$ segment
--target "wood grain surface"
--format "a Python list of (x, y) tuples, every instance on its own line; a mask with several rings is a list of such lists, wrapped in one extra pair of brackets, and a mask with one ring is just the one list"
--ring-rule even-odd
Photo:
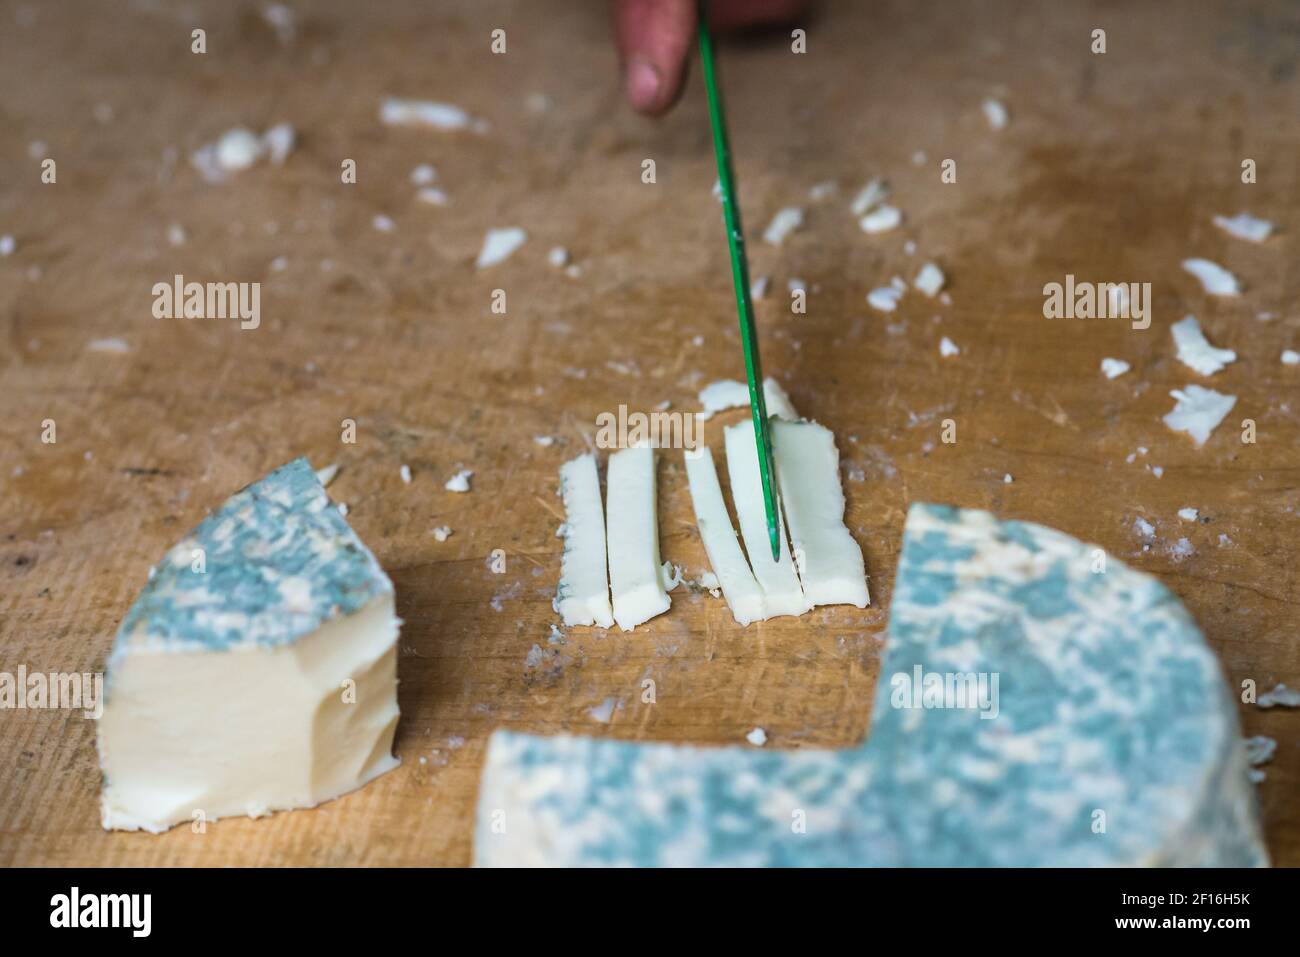
[[(467, 865), (478, 776), (489, 732), (501, 728), (732, 745), (762, 726), (775, 748), (848, 746), (867, 734), (904, 514), (918, 500), (977, 507), (1059, 528), (1166, 582), (1200, 623), (1231, 684), (1300, 685), (1297, 583), (1300, 477), (1300, 369), (1279, 362), (1283, 348), (1300, 348), (1300, 91), (1297, 8), (1281, 3), (822, 3), (807, 20), (808, 53), (792, 54), (787, 32), (726, 41), (719, 51), (754, 273), (771, 276), (773, 292), (757, 306), (764, 361), (802, 412), (835, 430), (844, 461), (849, 524), (865, 552), (874, 603), (738, 628), (720, 599), (678, 590), (670, 612), (629, 634), (574, 628), (550, 643), (559, 560), (557, 466), (586, 447), (600, 411), (692, 408), (706, 382), (743, 376), (703, 93), (695, 75), (678, 110), (655, 123), (624, 107), (605, 3), (298, 3), (297, 38), (283, 44), (251, 3), (0, 3), (0, 231), (17, 239), (0, 272), (0, 670), (97, 671), (152, 562), (231, 492), (297, 455), (343, 468), (330, 490), (395, 581), (401, 618), (399, 770), (322, 808), (153, 835), (102, 832), (94, 724), (72, 711), (0, 711), (0, 865)], [(1274, 862), (1300, 865), (1300, 712), (1240, 705), (1244, 730), (1279, 742), (1259, 793)], [(153, 319), (151, 286), (179, 273), (194, 281), (260, 281), (262, 326), (242, 332), (234, 321)], [(1153, 323), (1043, 319), (1043, 285), (1065, 278), (1152, 283)], [(214, 186), (188, 165), (190, 152), (236, 124), (259, 129), (291, 121), (301, 140), (284, 166), (261, 165)], [(659, 463), (661, 552), (694, 575), (706, 567), (678, 452), (664, 452)], [(1162, 425), (1171, 391), (1192, 381), (1238, 396), (1237, 407), (1202, 449)], [(486, 133), (396, 129), (378, 120), (387, 95), (452, 101), (491, 124)], [(1207, 381), (1176, 361), (1168, 326), (1189, 313), (1240, 360)], [(909, 291), (889, 317), (867, 307), (866, 292), (933, 259), (949, 275), (950, 307)], [(846, 207), (870, 176), (887, 177), (906, 221), (886, 235), (863, 235)], [(1211, 300), (1178, 265), (1188, 255), (1218, 260), (1243, 280), (1241, 298)], [(1281, 233), (1258, 247), (1215, 230), (1210, 217), (1244, 209), (1279, 222)], [(523, 226), (529, 241), (506, 263), (480, 272), (472, 264), (488, 227)], [(806, 224), (779, 249), (756, 240), (776, 209), (804, 206)], [(435, 166), (449, 206), (417, 203), (409, 172), (424, 161)], [(1009, 106), (1010, 125), (994, 133), (980, 110), (989, 95)], [(791, 314), (785, 284), (796, 277), (810, 285), (807, 314)], [(567, 246), (582, 274), (574, 279), (546, 262), (551, 246)], [(1127, 359), (1134, 370), (1112, 382), (1098, 372), (1103, 356)], [(442, 487), (459, 467), (475, 470), (470, 495)], [(208, 53), (190, 53), (192, 28), (207, 29)], [(808, 188), (829, 179), (839, 193), (813, 202)], [(57, 183), (40, 182), (42, 157), (57, 159)], [(611, 697), (617, 705), (607, 725), (588, 713)], [(507, 30), (507, 54), (488, 49), (494, 27)], [(940, 183), (942, 159), (957, 160), (958, 182)], [(356, 444), (339, 442), (344, 418), (359, 423)], [(125, 354), (90, 348), (105, 337), (124, 340)], [(1242, 159), (1257, 161), (1258, 183), (1241, 183)], [(507, 291), (507, 315), (490, 312), (493, 289)], [(339, 182), (344, 158), (358, 164), (356, 185)], [(1108, 31), (1104, 56), (1088, 49), (1096, 27)], [(1149, 544), (1133, 531), (1138, 516), (1156, 526)], [(940, 442), (942, 420), (957, 422), (957, 443)], [(1258, 442), (1242, 444), (1243, 418), (1257, 422)], [(57, 443), (41, 443), (44, 419), (56, 420)], [(642, 679), (656, 682), (656, 703), (641, 703)], [(504, 575), (487, 565), (494, 549), (506, 551)], [(656, 161), (656, 183), (642, 183), (642, 160)], [(942, 335), (962, 351), (941, 359)], [(705, 433), (717, 448), (722, 416)]]

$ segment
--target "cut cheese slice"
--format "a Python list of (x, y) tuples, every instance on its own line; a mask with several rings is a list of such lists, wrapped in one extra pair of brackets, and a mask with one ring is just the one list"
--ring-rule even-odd
[(784, 521), (778, 499), (778, 518), (781, 534), (779, 562), (772, 560), (753, 424), (752, 419), (724, 429), (727, 461), (731, 490), (746, 549), (754, 575), (763, 591), (767, 616), (800, 615), (812, 607), (800, 584), (793, 565), (784, 530)]
[[(709, 419), (715, 412), (750, 406), (750, 398), (747, 383), (735, 380), (718, 380), (705, 387), (698, 395), (704, 410), (700, 415), (700, 419)], [(772, 377), (766, 377), (763, 383), (764, 398), (768, 415), (790, 420), (798, 420), (799, 416), (783, 388)]]
[(595, 625), (606, 629), (613, 626), (606, 561), (606, 532), (595, 455), (588, 453), (565, 463), (560, 470), (560, 489), (566, 513), (561, 575), (554, 607), (566, 625)]
[(864, 607), (870, 602), (862, 553), (843, 522), (845, 503), (839, 473), (839, 457), (832, 432), (817, 423), (773, 421), (774, 455), (785, 518), (788, 526), (797, 569), (806, 595), (812, 605), (849, 604)]
[(697, 523), (711, 566), (736, 621), (743, 626), (766, 617), (763, 594), (744, 556), (726, 508), (711, 451), (705, 446), (698, 450), (685, 452), (685, 464)]
[(396, 698), (396, 619), (392, 583), (329, 499), (306, 459), (297, 459), (234, 495), (169, 552), (121, 624), (108, 661), (105, 709), (98, 726), (98, 747), (103, 774), (102, 823), (106, 829), (163, 831), (178, 823), (312, 806), (347, 793), (398, 765), (391, 748), (399, 713)]
[(613, 598), (613, 617), (621, 629), (626, 631), (668, 610), (672, 601), (663, 587), (659, 554), (654, 450), (649, 445), (620, 450), (609, 457), (607, 473), (607, 522), (609, 571)]

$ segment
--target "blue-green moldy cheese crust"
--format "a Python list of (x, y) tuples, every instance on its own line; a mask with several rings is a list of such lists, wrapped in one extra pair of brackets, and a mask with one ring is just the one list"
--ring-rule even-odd
[(328, 497), (307, 460), (299, 457), (236, 493), (168, 552), (120, 626), (108, 664), (141, 644), (179, 651), (192, 648), (223, 652), (241, 645), (276, 646), (291, 643), (335, 617), (355, 613), (381, 594), (392, 593), (392, 583)]
[[(924, 866), (1267, 865), (1235, 711), (1215, 659), (1184, 608), (1161, 584), (1060, 532), (968, 510), (916, 504), (906, 524), (886, 649), (867, 742), (843, 751), (762, 751), (734, 747), (710, 749), (498, 732), (492, 738), (481, 786), (475, 844), (477, 864), (630, 865), (913, 865)], [(907, 690), (919, 667), (921, 675), (973, 674), (997, 679), (996, 707), (909, 707)]]

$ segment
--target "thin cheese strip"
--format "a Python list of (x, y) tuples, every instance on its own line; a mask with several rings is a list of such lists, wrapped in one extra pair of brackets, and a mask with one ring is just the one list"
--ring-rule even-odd
[(613, 627), (606, 562), (606, 535), (595, 455), (586, 453), (566, 463), (560, 468), (560, 487), (566, 514), (565, 542), (560, 579), (555, 606), (566, 625), (596, 625), (603, 628)]
[(744, 556), (726, 508), (711, 451), (703, 445), (698, 451), (685, 451), (685, 462), (692, 500), (701, 536), (712, 570), (719, 582), (726, 600), (736, 621), (743, 626), (766, 617), (763, 594)]
[(671, 601), (662, 584), (658, 540), (654, 450), (649, 445), (621, 450), (609, 457), (607, 475), (607, 517), (609, 569), (613, 596), (613, 618), (625, 632), (669, 609)]
[(848, 604), (864, 607), (870, 602), (862, 553), (844, 523), (845, 502), (839, 472), (839, 457), (832, 432), (816, 423), (773, 421), (774, 456), (785, 516), (805, 593), (813, 605)]
[(725, 430), (725, 442), (731, 489), (747, 554), (754, 574), (763, 591), (767, 616), (800, 615), (812, 607), (804, 593), (794, 569), (784, 531), (784, 520), (778, 504), (778, 517), (782, 531), (780, 560), (773, 563), (766, 522), (765, 509), (752, 418)]

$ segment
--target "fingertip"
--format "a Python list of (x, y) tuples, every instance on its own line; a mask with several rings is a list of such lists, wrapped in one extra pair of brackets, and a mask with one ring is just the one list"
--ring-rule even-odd
[(645, 57), (637, 55), (630, 58), (625, 66), (625, 85), (627, 98), (633, 109), (643, 113), (653, 114), (662, 111), (663, 78), (657, 67)]

